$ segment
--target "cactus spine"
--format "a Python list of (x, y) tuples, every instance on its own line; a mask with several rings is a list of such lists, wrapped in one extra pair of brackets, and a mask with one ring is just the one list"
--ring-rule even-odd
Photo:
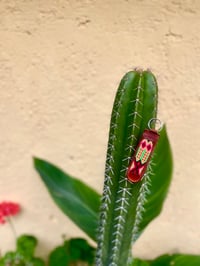
[(98, 235), (98, 245), (96, 259), (96, 266), (127, 266), (131, 248), (131, 244), (138, 236), (140, 223), (144, 209), (145, 198), (149, 190), (151, 175), (151, 164), (149, 167), (142, 181), (134, 184), (129, 183), (126, 179), (126, 172), (132, 155), (139, 139), (143, 131), (147, 126), (148, 122), (152, 117), (156, 117), (157, 109), (157, 86), (156, 79), (150, 71), (133, 70), (127, 73), (122, 79), (119, 86), (114, 103), (111, 119), (106, 162), (105, 179), (100, 214), (100, 223)]

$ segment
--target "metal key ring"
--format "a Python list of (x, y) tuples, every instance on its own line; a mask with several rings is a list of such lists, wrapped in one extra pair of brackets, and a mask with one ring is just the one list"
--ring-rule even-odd
[(156, 131), (160, 132), (162, 130), (163, 126), (163, 124), (160, 119), (155, 118), (151, 118), (153, 119), (150, 119), (148, 123), (148, 127), (150, 130), (154, 129), (152, 126), (153, 121), (154, 122), (155, 127), (157, 123), (158, 127), (156, 130)]

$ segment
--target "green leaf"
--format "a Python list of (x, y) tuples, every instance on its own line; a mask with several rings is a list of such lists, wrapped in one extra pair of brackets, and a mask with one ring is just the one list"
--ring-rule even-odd
[(79, 238), (73, 238), (68, 241), (65, 241), (63, 245), (56, 248), (52, 251), (49, 257), (49, 264), (50, 266), (54, 266), (58, 265), (61, 266), (67, 266), (77, 262), (85, 262), (89, 263), (86, 265), (93, 265), (94, 259), (94, 253), (95, 249), (89, 245), (87, 241), (85, 239)]
[(72, 238), (74, 239), (70, 239), (69, 244), (69, 249), (70, 257), (72, 262), (75, 261), (80, 261), (89, 263), (89, 265), (93, 265), (94, 259), (95, 249), (89, 245), (87, 241), (85, 239), (79, 238)]
[(100, 197), (97, 192), (79, 180), (70, 176), (54, 165), (44, 160), (38, 158), (34, 158), (34, 165), (48, 189), (53, 199), (59, 208), (78, 226), (89, 236), (94, 240), (96, 240), (96, 232), (98, 224), (98, 215), (100, 203)]
[(20, 236), (17, 240), (17, 252), (21, 254), (22, 255), (27, 258), (27, 257), (31, 257), (35, 254), (34, 253), (37, 243), (37, 239), (35, 237), (28, 235), (24, 235)]
[(130, 266), (199, 266), (200, 264), (200, 255), (194, 255), (180, 254), (176, 254), (168, 255), (170, 254), (165, 254), (151, 261), (147, 261), (138, 259), (134, 259)]
[(152, 261), (151, 260), (150, 266), (169, 266), (172, 260), (173, 261), (177, 255), (175, 254), (173, 255), (165, 254), (161, 256)]
[(134, 260), (130, 265), (131, 266), (150, 266), (150, 265), (147, 261), (141, 260), (137, 258), (135, 259)]
[(151, 184), (149, 188), (150, 193), (146, 195), (146, 202), (144, 205), (144, 210), (139, 228), (138, 237), (145, 228), (153, 219), (159, 215), (162, 209), (164, 201), (166, 197), (169, 187), (171, 181), (173, 164), (172, 159), (172, 154), (165, 126), (160, 133), (160, 138), (157, 145), (152, 159), (151, 166)]
[(30, 262), (29, 266), (30, 265), (37, 266), (45, 266), (45, 264), (43, 260), (39, 258), (33, 258)]
[(184, 255), (178, 254), (170, 255), (166, 254), (166, 255), (161, 256), (157, 258), (153, 261), (151, 261), (150, 266), (199, 266), (200, 264), (200, 256), (198, 255)]
[[(199, 266), (200, 264), (200, 255), (181, 255), (179, 256), (178, 256), (173, 260), (171, 262), (171, 265), (178, 266)], [(173, 261), (174, 264), (172, 264)]]
[(37, 266), (45, 266), (45, 264), (43, 260), (39, 258), (34, 257), (34, 254), (35, 248), (37, 244), (37, 239), (33, 236), (27, 235), (23, 235), (19, 237), (18, 238), (16, 242), (16, 251), (14, 252), (7, 252), (0, 260), (0, 266), (8, 266), (6, 265), (15, 266), (24, 266), (28, 265)]
[(63, 246), (60, 246), (56, 248), (50, 253), (49, 260), (49, 266), (53, 266), (57, 265), (62, 266), (68, 266), (70, 262), (70, 260), (68, 252), (68, 242), (66, 241)]
[(14, 262), (16, 254), (15, 252), (8, 252), (4, 255), (5, 256), (1, 258), (0, 263), (1, 266), (6, 266), (4, 265), (11, 264), (11, 266)]

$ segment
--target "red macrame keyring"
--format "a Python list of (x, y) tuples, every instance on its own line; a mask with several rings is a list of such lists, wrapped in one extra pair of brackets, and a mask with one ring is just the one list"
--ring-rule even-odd
[[(160, 135), (157, 133), (161, 131), (161, 130), (163, 126), (162, 122), (158, 119), (157, 118), (153, 118), (149, 120), (148, 125), (149, 129), (145, 129), (139, 142), (136, 148), (136, 150), (131, 160), (131, 162), (128, 168), (127, 173), (127, 177), (130, 182), (133, 183), (139, 182), (142, 178), (145, 173), (146, 170), (149, 162), (151, 158), (152, 154), (159, 139)], [(153, 123), (158, 125), (158, 129), (153, 129), (152, 126)]]

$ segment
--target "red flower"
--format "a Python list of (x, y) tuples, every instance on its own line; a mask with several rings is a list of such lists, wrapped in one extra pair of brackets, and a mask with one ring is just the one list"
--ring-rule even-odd
[(6, 222), (3, 216), (0, 216), (0, 224), (4, 224)]
[(0, 204), (0, 224), (4, 224), (6, 222), (5, 218), (8, 216), (13, 216), (19, 213), (20, 209), (20, 208), (19, 204), (11, 202), (3, 202), (1, 203)]

